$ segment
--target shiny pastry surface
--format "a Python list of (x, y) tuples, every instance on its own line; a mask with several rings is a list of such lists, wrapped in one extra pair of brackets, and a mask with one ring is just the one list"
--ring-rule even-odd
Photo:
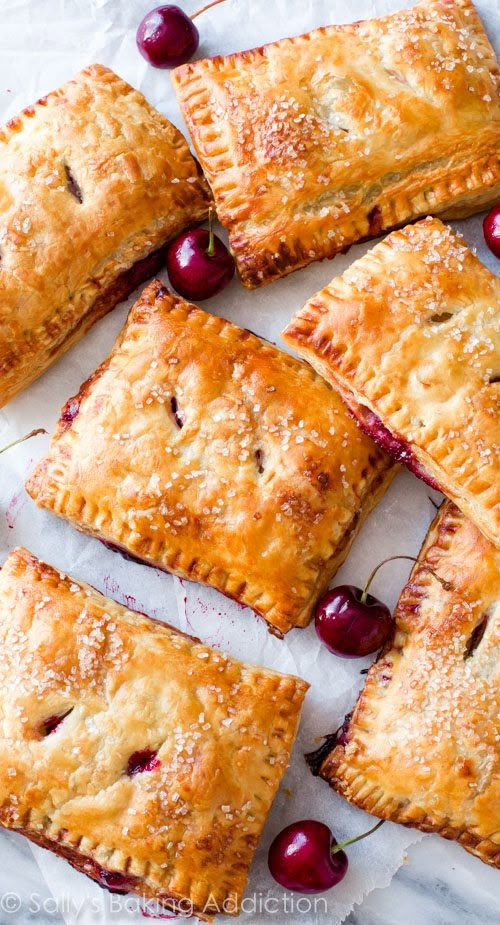
[(1, 703), (0, 758), (0, 825), (16, 830), (59, 855), (104, 886), (136, 893), (205, 918), (227, 904), (226, 912), (237, 914), (253, 853), (280, 780), (288, 764), (307, 683), (295, 677), (241, 663), (164, 624), (122, 606), (40, 561), (26, 549), (16, 548), (0, 570)]
[[(499, 808), (500, 804), (500, 659), (500, 553), (450, 501), (445, 503), (436, 517), (396, 609), (394, 638), (371, 668), (350, 722), (342, 733), (342, 744), (336, 744), (319, 772), (339, 793), (371, 814), (453, 839), (485, 862), (500, 868)], [(426, 566), (451, 586), (447, 590)]]
[(209, 584), (257, 611), (280, 633), (309, 622), (315, 602), (346, 555), (360, 524), (382, 495), (395, 470), (391, 459), (360, 431), (335, 391), (312, 369), (249, 332), (175, 297), (157, 280), (142, 292), (111, 355), (65, 406), (48, 454), (28, 482), (28, 491), (39, 505), (69, 519), (76, 527), (124, 549), (144, 561), (187, 578)]
[(165, 244), (181, 230), (206, 218), (210, 196), (199, 171), (182, 134), (135, 90), (106, 67), (94, 64), (0, 128), (0, 407), (42, 373), (101, 317), (163, 266)]
[(228, 230), (242, 281), (249, 287), (258, 286), (316, 260), (333, 256), (353, 243), (422, 215), (437, 214), (456, 219), (482, 210), (500, 199), (500, 107), (498, 63), (476, 10), (471, 0), (426, 0), (410, 9), (348, 25), (328, 26), (295, 38), (289, 38), (255, 49), (189, 63), (172, 72), (175, 89), (199, 158), (212, 189), (219, 217)]
[(434, 217), (392, 233), (307, 302), (286, 328), (283, 338), (339, 390), (363, 429), (423, 479), (446, 494), (494, 542), (500, 546), (500, 279), (486, 268), (450, 228)]

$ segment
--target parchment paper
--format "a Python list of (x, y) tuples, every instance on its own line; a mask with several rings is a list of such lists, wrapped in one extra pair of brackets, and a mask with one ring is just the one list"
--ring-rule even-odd
[[(321, 647), (312, 628), (291, 632), (283, 643), (268, 634), (262, 620), (215, 592), (123, 560), (92, 539), (81, 536), (63, 522), (38, 510), (24, 492), (24, 480), (46, 448), (48, 437), (40, 437), (5, 454), (0, 461), (0, 561), (15, 545), (22, 544), (57, 567), (87, 581), (115, 599), (196, 634), (205, 641), (243, 659), (302, 676), (311, 683), (290, 768), (274, 804), (252, 866), (243, 920), (248, 925), (264, 922), (339, 923), (370, 890), (387, 885), (404, 858), (405, 849), (421, 835), (388, 823), (372, 837), (349, 849), (350, 868), (346, 879), (314, 905), (314, 898), (283, 893), (267, 872), (267, 849), (273, 836), (286, 824), (300, 818), (316, 818), (330, 824), (339, 840), (369, 828), (373, 820), (341, 799), (309, 774), (302, 755), (317, 746), (319, 737), (335, 729), (354, 702), (369, 660), (341, 661)], [(136, 50), (135, 34), (138, 23), (153, 3), (146, 0), (2, 0), (0, 39), (0, 118), (2, 122), (94, 61), (105, 63), (146, 94), (147, 98), (180, 127), (184, 128), (167, 72), (150, 68)], [(301, 32), (329, 22), (350, 22), (403, 7), (399, 0), (229, 0), (198, 19), (202, 40), (197, 56), (233, 51)], [(103, 320), (42, 378), (0, 412), (0, 446), (39, 425), (52, 431), (61, 405), (107, 354), (123, 324), (132, 299)], [(406, 472), (399, 474), (388, 493), (366, 525), (335, 582), (363, 583), (371, 568), (385, 556), (400, 553), (416, 554), (440, 497)], [(294, 311), (313, 293), (365, 252), (369, 245), (360, 245), (331, 262), (316, 264), (256, 292), (245, 292), (236, 279), (223, 294), (203, 304), (206, 308), (279, 343), (279, 333)], [(35, 856), (68, 925), (143, 921), (137, 901), (111, 896), (49, 853), (34, 847)], [(378, 576), (373, 590), (394, 606), (409, 569), (409, 563), (394, 562)], [(479, 217), (454, 224), (493, 270), (499, 265), (484, 245)], [(498, 52), (500, 43), (499, 0), (478, 0), (477, 4)], [(186, 1), (181, 4), (189, 13), (200, 4)]]

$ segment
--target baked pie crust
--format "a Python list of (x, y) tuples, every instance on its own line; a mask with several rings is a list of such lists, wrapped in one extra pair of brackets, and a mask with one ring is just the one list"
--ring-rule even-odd
[(56, 91), (43, 98), (0, 129), (0, 407), (43, 372), (100, 318), (163, 265), (165, 243), (185, 228), (206, 218), (210, 196), (182, 134), (135, 90), (107, 68), (94, 64)]
[(447, 495), (495, 543), (500, 546), (500, 491), (499, 468), (500, 426), (500, 281), (471, 253), (460, 237), (437, 219), (427, 219), (388, 236), (309, 301), (292, 320), (282, 336), (291, 345), (338, 389), (363, 429), (414, 472)]
[(100, 882), (209, 919), (217, 910), (237, 914), (254, 851), (279, 783), (288, 764), (307, 683), (298, 678), (241, 663), (167, 626), (107, 599), (92, 588), (62, 574), (24, 549), (15, 549), (0, 571), (0, 630), (1, 640), (0, 823), (69, 860), (74, 867)]
[[(500, 634), (500, 553), (451, 502), (446, 502), (432, 525), (411, 576), (396, 607), (394, 638), (371, 668), (352, 717), (342, 737), (344, 744), (337, 744), (321, 766), (320, 775), (351, 802), (374, 815), (452, 839), (485, 862), (500, 868), (500, 722), (499, 648)], [(432, 568), (450, 587), (447, 591), (425, 566)]]
[(500, 110), (498, 62), (471, 0), (426, 0), (411, 9), (349, 25), (329, 26), (295, 38), (289, 38), (250, 51), (188, 63), (173, 72), (174, 85), (191, 136), (214, 195), (219, 219), (229, 230), (231, 244), (244, 285), (254, 287), (345, 249), (352, 243), (431, 212), (455, 219), (481, 210), (500, 199)]
[(47, 456), (41, 461), (26, 488), (38, 505), (67, 518), (78, 528), (123, 549), (147, 563), (212, 586), (261, 614), (278, 633), (308, 624), (314, 604), (345, 557), (358, 528), (384, 492), (395, 470), (391, 459), (358, 429), (335, 391), (309, 367), (252, 334), (169, 293), (159, 280), (146, 287), (111, 355), (64, 408)]

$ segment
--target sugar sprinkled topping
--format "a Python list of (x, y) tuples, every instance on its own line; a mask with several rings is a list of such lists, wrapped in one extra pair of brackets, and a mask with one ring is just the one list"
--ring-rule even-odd
[[(122, 809), (120, 833), (131, 844), (146, 833), (161, 840), (162, 862), (166, 867), (185, 852), (204, 850), (197, 842), (204, 837), (197, 812), (197, 795), (201, 786), (205, 799), (214, 787), (214, 801), (231, 766), (225, 764), (227, 754), (237, 754), (240, 781), (236, 797), (231, 789), (215, 811), (218, 829), (230, 831), (238, 858), (245, 859), (250, 854), (246, 834), (259, 835), (272, 794), (254, 802), (255, 778), (260, 763), (267, 787), (272, 791), (289, 758), (284, 729), (284, 711), (279, 716), (268, 706), (276, 700), (277, 679), (233, 661), (223, 653), (209, 649), (167, 628), (161, 631), (146, 619), (103, 601), (96, 593), (64, 578), (64, 588), (55, 589), (51, 577), (30, 584), (30, 597), (24, 598), (21, 592), (31, 580), (22, 574), (18, 583), (9, 580), (9, 594), (0, 586), (0, 604), (10, 615), (3, 623), (7, 657), (0, 666), (0, 680), (11, 701), (11, 716), (30, 727), (25, 733), (37, 749), (36, 779), (42, 801), (47, 771), (51, 802), (47, 806), (48, 819), (54, 809), (53, 800), (62, 807), (67, 798), (73, 799), (79, 778), (75, 775), (68, 795), (62, 782), (54, 791), (52, 766), (58, 739), (40, 739), (32, 713), (34, 701), (42, 718), (57, 703), (70, 703), (71, 742), (63, 739), (66, 759), (77, 771), (83, 762), (95, 762), (100, 786), (106, 787), (106, 802), (113, 811), (116, 786), (122, 787), (129, 726), (120, 724), (120, 686), (126, 680), (126, 700), (133, 706), (138, 696), (134, 727), (134, 755), (138, 732), (144, 735), (144, 751), (159, 756), (154, 768), (128, 778), (127, 802)], [(12, 761), (5, 770), (13, 788), (8, 800), (9, 818), (16, 822), (24, 810), (16, 786), (25, 790), (26, 769), (20, 776), (16, 761), (16, 739), (2, 739), (2, 747), (12, 749)], [(64, 627), (56, 657), (47, 663), (42, 632), (45, 627), (50, 639), (64, 609)], [(163, 697), (150, 700), (145, 713), (143, 676), (166, 684)], [(142, 656), (151, 650), (144, 631), (154, 633), (154, 647), (158, 657), (156, 666)], [(186, 666), (187, 672), (169, 671), (174, 647)], [(95, 791), (84, 783), (83, 795), (91, 802)], [(63, 724), (54, 732), (58, 736), (68, 735)], [(195, 676), (186, 690), (184, 674)], [(101, 748), (107, 736), (112, 747)], [(269, 769), (276, 766), (276, 776), (271, 778)], [(148, 744), (153, 730), (154, 746)], [(31, 607), (32, 621), (26, 618)]]
[[(394, 124), (401, 124), (401, 108), (411, 107), (412, 99), (424, 98), (439, 111), (449, 112), (454, 123), (460, 120), (464, 87), (486, 108), (496, 104), (495, 63), (485, 36), (478, 29), (476, 21), (469, 18), (470, 11), (443, 4), (426, 9), (421, 7), (356, 24), (355, 35), (350, 27), (329, 27), (320, 37), (312, 33), (296, 48), (303, 64), (298, 77), (287, 86), (287, 70), (280, 70), (281, 55), (289, 68), (290, 45), (271, 45), (256, 68), (255, 54), (238, 55), (233, 68), (229, 56), (209, 102), (212, 126), (221, 126), (222, 138), (230, 130), (235, 143), (233, 148), (240, 175), (252, 177), (252, 199), (258, 197), (260, 214), (268, 214), (271, 221), (283, 223), (283, 211), (290, 221), (302, 222), (309, 217), (325, 221), (324, 235), (338, 247), (342, 245), (341, 210), (358, 209), (359, 184), (352, 183), (351, 201), (341, 201), (338, 188), (345, 184), (345, 168), (352, 165), (354, 177), (372, 157), (378, 158), (382, 142), (391, 135), (391, 156), (412, 166), (415, 147), (405, 132), (394, 133)], [(370, 62), (370, 75), (362, 82), (341, 63), (356, 55), (360, 42), (366, 46)], [(247, 218), (248, 194), (227, 207), (232, 220), (240, 209), (247, 233), (255, 231), (254, 217)], [(209, 86), (220, 72), (200, 66)], [(276, 190), (283, 208), (276, 209)], [(340, 48), (340, 67), (337, 62), (336, 47)], [(312, 247), (310, 257), (318, 256)]]

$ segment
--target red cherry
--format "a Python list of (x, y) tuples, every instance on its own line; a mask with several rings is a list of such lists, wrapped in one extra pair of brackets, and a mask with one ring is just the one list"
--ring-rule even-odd
[(211, 226), (209, 230), (198, 228), (186, 231), (170, 244), (166, 257), (167, 268), (171, 284), (180, 295), (189, 300), (201, 301), (215, 295), (228, 285), (235, 272), (234, 260), (225, 245), (213, 232)]
[[(318, 636), (331, 652), (341, 657), (350, 658), (362, 657), (375, 652), (382, 647), (390, 635), (393, 624), (390, 612), (387, 606), (368, 593), (370, 585), (380, 568), (391, 561), (400, 560), (418, 561), (414, 556), (404, 555), (395, 555), (382, 560), (372, 571), (363, 590), (355, 586), (349, 585), (338, 586), (325, 594), (317, 605), (315, 615), (315, 627)], [(431, 567), (424, 563), (420, 563), (421, 567), (427, 569), (446, 590), (450, 590), (451, 584), (436, 573)]]
[(177, 5), (164, 5), (156, 8), (147, 13), (138, 27), (136, 39), (139, 50), (142, 55), (149, 63), (158, 68), (172, 68), (185, 63), (190, 59), (197, 49), (199, 44), (199, 33), (191, 19)]
[(495, 256), (500, 259), (500, 203), (492, 208), (483, 221), (483, 230), (485, 241), (488, 247)]
[(282, 886), (288, 889), (304, 893), (317, 893), (326, 891), (342, 880), (348, 870), (348, 860), (346, 855), (341, 849), (333, 855), (332, 850), (337, 844), (328, 826), (323, 823), (312, 820), (304, 820), (289, 825), (277, 835), (270, 847), (268, 855), (269, 869), (274, 879)]
[(333, 589), (324, 596), (317, 606), (315, 617), (315, 627), (318, 636), (331, 652), (345, 658), (353, 658), (362, 657), (375, 652), (385, 643), (391, 631), (392, 623), (391, 614), (387, 606), (371, 595), (352, 585), (343, 585)]
[(303, 820), (290, 824), (278, 834), (270, 846), (268, 854), (268, 866), (273, 877), (282, 887), (302, 893), (318, 893), (330, 889), (343, 879), (348, 869), (348, 859), (343, 848), (369, 835), (383, 824), (383, 819), (366, 833), (338, 844), (331, 831), (325, 824), (314, 820)]

